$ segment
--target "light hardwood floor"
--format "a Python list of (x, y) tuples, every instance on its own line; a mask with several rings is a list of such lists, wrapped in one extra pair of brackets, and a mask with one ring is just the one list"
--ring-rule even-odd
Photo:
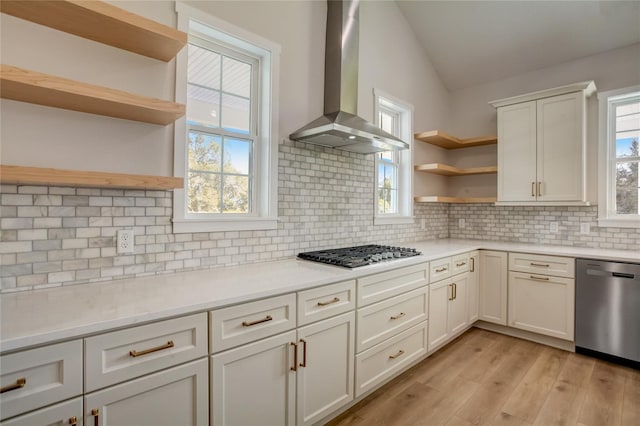
[(539, 425), (543, 426), (564, 425), (594, 426), (615, 425), (640, 425), (640, 371), (612, 364), (592, 358), (483, 330), (472, 328), (447, 346), (381, 388), (329, 423), (333, 426), (342, 425), (460, 425)]

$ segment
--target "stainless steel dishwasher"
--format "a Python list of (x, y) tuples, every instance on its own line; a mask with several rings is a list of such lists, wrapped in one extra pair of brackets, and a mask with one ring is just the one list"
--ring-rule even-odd
[(576, 259), (576, 352), (583, 353), (629, 364), (637, 368), (640, 364), (640, 264), (623, 263), (585, 259)]

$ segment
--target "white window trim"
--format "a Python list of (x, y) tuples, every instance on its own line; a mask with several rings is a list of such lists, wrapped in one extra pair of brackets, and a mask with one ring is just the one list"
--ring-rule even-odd
[(602, 227), (640, 228), (640, 217), (626, 217), (615, 214), (615, 191), (612, 191), (615, 174), (615, 170), (612, 166), (616, 156), (615, 147), (610, 141), (613, 136), (614, 127), (612, 123), (613, 118), (610, 114), (610, 105), (614, 102), (624, 97), (624, 95), (640, 92), (640, 85), (598, 93), (599, 107), (599, 162), (598, 185), (598, 225)]
[(401, 118), (400, 129), (401, 133), (399, 138), (409, 144), (409, 149), (398, 151), (399, 157), (398, 180), (398, 214), (379, 214), (377, 205), (378, 201), (377, 190), (377, 166), (374, 172), (374, 225), (407, 224), (414, 223), (412, 193), (413, 195), (413, 170), (412, 166), (413, 138), (413, 115), (414, 109), (413, 105), (407, 103), (374, 87), (373, 91), (374, 99), (374, 123), (379, 126), (379, 106), (380, 98), (386, 99), (394, 104), (398, 109)]
[[(247, 42), (246, 50), (251, 51), (253, 46), (260, 46), (262, 52), (267, 51), (268, 55), (262, 57), (262, 66), (269, 72), (261, 73), (263, 79), (260, 86), (263, 102), (271, 102), (261, 107), (270, 110), (269, 119), (260, 121), (261, 133), (270, 135), (269, 144), (265, 143), (264, 138), (256, 138), (255, 157), (261, 163), (256, 165), (255, 182), (255, 190), (256, 198), (254, 215), (231, 215), (214, 218), (203, 218), (197, 219), (189, 218), (186, 209), (186, 189), (174, 189), (173, 204), (173, 233), (179, 233), (277, 229), (278, 142), (279, 102), (279, 66), (281, 49), (279, 45), (262, 37), (180, 2), (176, 2), (175, 8), (177, 13), (177, 28), (189, 34), (189, 22), (194, 21), (216, 29), (219, 32)], [(187, 163), (186, 150), (186, 115), (175, 122), (174, 129), (174, 176), (186, 178)], [(187, 49), (183, 48), (176, 57), (176, 102), (186, 104), (187, 96)]]

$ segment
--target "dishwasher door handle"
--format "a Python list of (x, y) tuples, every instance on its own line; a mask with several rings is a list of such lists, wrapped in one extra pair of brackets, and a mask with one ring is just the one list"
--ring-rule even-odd
[(634, 279), (636, 275), (627, 273), (612, 272), (612, 276), (615, 277), (623, 278)]

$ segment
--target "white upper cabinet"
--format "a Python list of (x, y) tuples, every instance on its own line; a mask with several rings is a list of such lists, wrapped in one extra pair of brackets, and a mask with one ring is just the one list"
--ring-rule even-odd
[(557, 205), (587, 205), (586, 190), (586, 98), (595, 92), (595, 84), (590, 81), (492, 102), (490, 104), (497, 108), (498, 122), (498, 203), (521, 205), (534, 204)]

